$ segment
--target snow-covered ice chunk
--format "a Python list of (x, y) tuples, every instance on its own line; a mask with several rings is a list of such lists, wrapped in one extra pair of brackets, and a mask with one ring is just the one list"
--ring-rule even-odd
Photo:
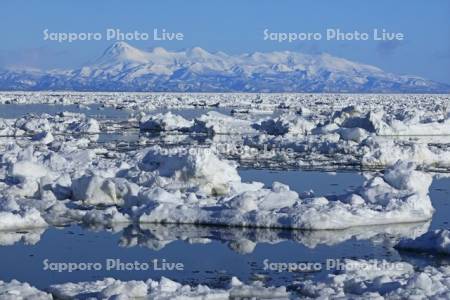
[(0, 230), (4, 231), (7, 230), (11, 230), (31, 228), (42, 227), (47, 227), (47, 222), (43, 218), (40, 213), (37, 209), (31, 208), (32, 209), (22, 211), (20, 212), (0, 211)]
[(447, 299), (450, 295), (450, 267), (446, 266), (438, 268), (427, 266), (421, 271), (415, 271), (413, 265), (403, 262), (390, 262), (383, 260), (346, 260), (338, 262), (339, 268), (337, 274), (329, 274), (327, 278), (317, 282), (310, 280), (293, 283), (297, 287), (296, 292), (302, 297), (328, 299), (337, 299), (335, 298), (350, 299)]
[(450, 231), (445, 229), (440, 229), (438, 230), (430, 231), (421, 236), (414, 239), (406, 239), (402, 240), (395, 246), (397, 249), (404, 250), (432, 253), (439, 254), (450, 255)]
[(362, 165), (369, 166), (381, 166), (392, 165), (398, 160), (410, 161), (422, 166), (438, 166), (446, 168), (450, 168), (450, 152), (437, 149), (430, 149), (426, 143), (402, 143), (392, 140), (376, 137), (378, 138), (371, 138), (366, 140), (364, 146), (365, 152), (361, 160)]
[(54, 137), (51, 132), (44, 132), (46, 131), (35, 134), (32, 138), (33, 141), (37, 141), (43, 144), (49, 144), (54, 141)]
[(89, 205), (93, 205), (102, 204), (109, 205), (120, 204), (119, 200), (117, 197), (115, 187), (113, 180), (105, 178), (98, 176), (87, 176), (87, 175), (73, 181), (72, 184), (73, 200), (80, 200)]
[(0, 281), (0, 299), (5, 300), (52, 300), (53, 298), (51, 294), (39, 290), (32, 286), (27, 283), (22, 283), (16, 280), (12, 280), (11, 282), (6, 282)]
[(244, 120), (235, 118), (219, 113), (220, 112), (211, 111), (194, 120), (194, 124), (191, 129), (191, 131), (196, 133), (217, 134), (244, 134), (255, 133), (256, 131), (252, 126), (252, 122), (248, 120)]
[(240, 182), (240, 177), (237, 172), (236, 165), (228, 161), (219, 159), (211, 149), (192, 149), (194, 153), (190, 153), (181, 149), (175, 149), (173, 155), (171, 152), (167, 153), (160, 147), (149, 148), (142, 160), (142, 168), (146, 171), (150, 171), (158, 186), (171, 189), (176, 188), (182, 188), (197, 187), (200, 191), (208, 194), (217, 195), (225, 194), (229, 192), (233, 182)]
[(107, 178), (97, 175), (86, 175), (73, 180), (71, 187), (73, 200), (78, 200), (83, 201), (84, 204), (89, 205), (123, 205), (126, 201), (138, 196), (139, 190), (139, 186), (123, 178)]
[(276, 118), (272, 118), (264, 119), (260, 121), (253, 125), (254, 128), (264, 133), (271, 135), (283, 135), (287, 134), (294, 135), (305, 135), (311, 132), (311, 131), (315, 126), (315, 124), (298, 115), (292, 114), (284, 114)]
[(168, 112), (164, 114), (150, 115), (146, 115), (140, 119), (139, 127), (141, 131), (185, 131), (193, 125), (193, 121), (187, 120), (181, 116), (170, 113), (172, 112)]
[(375, 130), (378, 135), (404, 136), (413, 135), (421, 136), (444, 135), (450, 135), (450, 118), (447, 116), (439, 120), (424, 120), (424, 112), (414, 111), (413, 116), (407, 116), (402, 119), (397, 119), (391, 115), (387, 116), (380, 113), (371, 118), (375, 125)]
[(128, 215), (119, 212), (117, 208), (113, 206), (114, 207), (109, 207), (105, 209), (93, 209), (89, 210), (82, 214), (80, 220), (83, 224), (88, 225), (94, 228), (99, 227), (99, 228), (106, 227), (112, 228), (118, 225), (127, 224), (132, 222)]
[(342, 128), (338, 130), (338, 132), (343, 140), (348, 140), (353, 141), (359, 143), (366, 139), (368, 136), (368, 132), (365, 130), (361, 128)]
[(23, 131), (29, 134), (36, 134), (40, 132), (46, 132), (51, 130), (52, 128), (51, 122), (47, 119), (48, 115), (44, 115), (40, 116), (36, 115), (27, 115), (27, 116), (17, 119), (14, 125), (14, 127)]
[(24, 161), (19, 161), (13, 164), (11, 170), (10, 175), (16, 178), (21, 181), (24, 181), (29, 179), (33, 179), (35, 180), (49, 175), (50, 171), (44, 166), (38, 163), (32, 161), (22, 160)]
[(100, 133), (100, 126), (97, 120), (96, 120), (92, 118), (88, 118), (90, 119), (80, 121), (76, 121), (70, 124), (69, 125), (67, 129), (72, 132), (86, 134), (95, 134)]

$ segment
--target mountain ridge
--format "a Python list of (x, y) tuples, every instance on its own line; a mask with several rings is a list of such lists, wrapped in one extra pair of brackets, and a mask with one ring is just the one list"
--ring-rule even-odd
[(211, 53), (199, 47), (196, 47), (181, 51), (170, 51), (158, 46), (146, 52), (123, 42), (117, 42), (108, 47), (100, 57), (81, 67), (73, 70), (30, 71), (22, 70), (0, 70), (0, 90), (67, 90), (90, 91), (139, 91), (208, 92), (378, 92), (442, 93), (450, 91), (450, 86), (417, 76), (399, 75), (388, 73), (377, 67), (352, 61), (327, 54), (315, 55), (289, 51), (259, 52), (231, 55), (221, 52)]

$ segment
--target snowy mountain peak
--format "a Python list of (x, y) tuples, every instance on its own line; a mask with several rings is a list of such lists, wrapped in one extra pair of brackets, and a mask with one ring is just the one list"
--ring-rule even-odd
[(166, 55), (170, 52), (165, 49), (166, 48), (160, 47), (155, 47), (154, 49), (153, 47), (152, 53), (156, 55)]
[(123, 52), (131, 51), (136, 48), (133, 47), (127, 43), (122, 41), (120, 41), (113, 44), (105, 50), (105, 53), (118, 54), (125, 53)]
[(106, 49), (102, 56), (93, 64), (98, 65), (107, 65), (121, 63), (133, 63), (142, 64), (148, 62), (148, 55), (147, 53), (136, 48), (124, 42), (117, 42), (112, 45)]
[(187, 51), (190, 56), (198, 58), (206, 58), (211, 55), (208, 51), (205, 50), (200, 47), (193, 47)]
[(229, 55), (223, 52), (211, 53), (199, 47), (195, 47), (184, 51), (169, 51), (159, 46), (146, 52), (123, 42), (117, 42), (107, 48), (103, 55), (92, 63), (78, 69), (58, 72), (46, 72), (10, 71), (0, 72), (0, 89), (32, 90), (61, 89), (75, 90), (130, 91), (215, 92), (372, 92), (406, 92), (423, 93), (450, 92), (450, 86), (415, 76), (398, 75), (386, 72), (374, 66), (359, 63), (327, 54), (307, 54), (289, 51), (258, 52), (236, 55)]

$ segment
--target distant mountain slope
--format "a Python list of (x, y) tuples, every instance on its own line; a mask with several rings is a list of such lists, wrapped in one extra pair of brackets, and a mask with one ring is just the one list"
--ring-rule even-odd
[(162, 48), (156, 48), (149, 52), (142, 51), (123, 42), (118, 42), (109, 47), (97, 60), (76, 70), (31, 71), (6, 70), (0, 71), (0, 90), (58, 90), (103, 91), (143, 91), (226, 92), (230, 91), (243, 92), (418, 92), (422, 93), (449, 92), (450, 86), (414, 76), (397, 75), (385, 72), (377, 67), (353, 62), (326, 54), (312, 55), (286, 51), (280, 52), (256, 53), (237, 55), (228, 55), (222, 52), (210, 53), (197, 47), (184, 51), (176, 52), (168, 51)]

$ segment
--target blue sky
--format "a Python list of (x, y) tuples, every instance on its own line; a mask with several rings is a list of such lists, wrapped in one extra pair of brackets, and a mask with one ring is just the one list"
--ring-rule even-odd
[[(403, 74), (412, 74), (443, 82), (450, 83), (450, 0), (395, 0), (368, 1), (354, 0), (318, 0), (314, 1), (274, 0), (170, 0), (150, 1), (140, 0), (128, 1), (106, 0), (1, 0), (0, 5), (0, 67), (11, 66), (28, 66), (46, 68), (67, 66), (76, 67), (100, 55), (112, 41), (100, 41), (60, 43), (43, 40), (43, 30), (47, 28), (55, 32), (103, 32), (107, 28), (118, 28), (124, 31), (142, 31), (149, 32), (156, 28), (185, 33), (184, 41), (170, 42), (140, 41), (128, 43), (143, 49), (159, 46), (174, 50), (197, 46), (213, 51), (223, 51), (229, 53), (281, 50), (293, 50), (311, 53), (327, 53), (356, 61), (375, 65), (387, 71)], [(263, 40), (263, 31), (267, 28), (274, 32), (323, 32), (328, 28), (339, 28), (345, 31), (371, 32), (375, 28), (384, 28), (390, 31), (405, 33), (405, 40), (400, 42), (354, 41), (310, 41), (287, 43), (280, 43)]]

